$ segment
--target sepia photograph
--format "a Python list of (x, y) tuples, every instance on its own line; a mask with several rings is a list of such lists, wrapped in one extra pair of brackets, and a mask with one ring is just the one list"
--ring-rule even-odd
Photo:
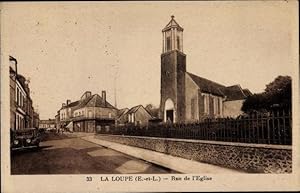
[(187, 2), (164, 1), (160, 2), (105, 2), (10, 2), (0, 3), (1, 31), (1, 168), (3, 192), (40, 192), (159, 191), (176, 191), (233, 190), (267, 190), (280, 187), (290, 191), (299, 188), (299, 149), (299, 124), (297, 120), (299, 101), (299, 70), (298, 1), (209, 1)]

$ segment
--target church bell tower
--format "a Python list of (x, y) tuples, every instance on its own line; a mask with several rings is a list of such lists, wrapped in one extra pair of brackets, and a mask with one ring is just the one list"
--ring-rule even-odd
[(161, 86), (160, 117), (166, 122), (170, 122), (174, 123), (179, 122), (184, 122), (185, 118), (185, 84), (186, 62), (186, 56), (183, 52), (183, 28), (175, 21), (174, 16), (171, 16), (171, 20), (162, 31), (162, 42), (161, 67)]

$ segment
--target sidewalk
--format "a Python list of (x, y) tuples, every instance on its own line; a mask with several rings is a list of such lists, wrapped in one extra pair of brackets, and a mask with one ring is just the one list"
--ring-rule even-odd
[(165, 154), (145, 149), (121, 144), (107, 141), (94, 138), (96, 136), (89, 135), (81, 138), (83, 139), (99, 145), (115, 150), (134, 157), (165, 167), (181, 173), (185, 173), (194, 174), (199, 173), (203, 174), (204, 173), (221, 174), (240, 173), (244, 173), (244, 172), (226, 168), (221, 167), (209, 164), (199, 162), (186, 159)]

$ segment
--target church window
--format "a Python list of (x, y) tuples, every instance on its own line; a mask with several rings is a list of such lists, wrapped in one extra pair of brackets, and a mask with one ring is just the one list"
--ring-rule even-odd
[(222, 98), (219, 98), (218, 102), (220, 103), (218, 103), (219, 107), (219, 115), (223, 116), (222, 115), (222, 107), (223, 109), (222, 104)]
[(215, 115), (219, 114), (218, 103), (218, 98), (214, 97), (213, 100), (214, 113)]
[(170, 37), (167, 37), (166, 41), (167, 45), (167, 51), (171, 50), (171, 41)]
[(209, 96), (208, 95), (204, 95), (204, 111), (207, 115), (209, 112)]

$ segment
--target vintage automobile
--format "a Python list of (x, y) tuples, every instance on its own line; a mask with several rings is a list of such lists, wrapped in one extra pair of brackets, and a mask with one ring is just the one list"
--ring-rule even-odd
[(24, 128), (26, 129), (15, 130), (11, 130), (11, 149), (14, 150), (32, 148), (38, 148), (41, 140), (41, 138), (39, 130), (36, 128)]

